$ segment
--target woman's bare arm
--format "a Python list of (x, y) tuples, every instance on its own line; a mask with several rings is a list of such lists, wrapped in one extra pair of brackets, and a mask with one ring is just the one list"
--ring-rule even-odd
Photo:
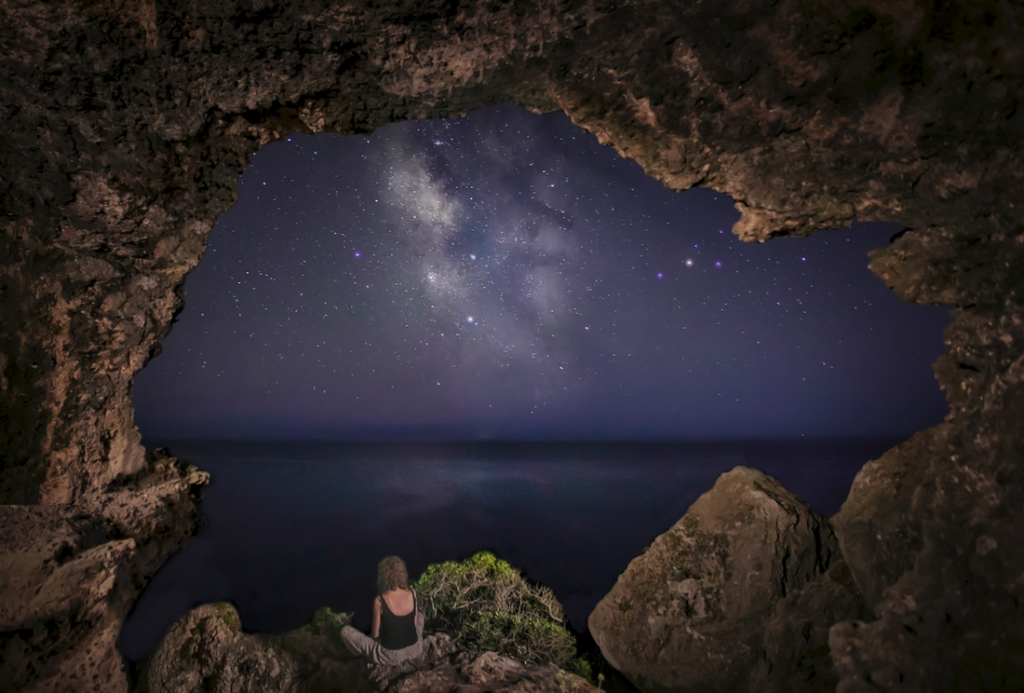
[(379, 632), (381, 616), (381, 601), (382, 597), (378, 596), (373, 603), (373, 611), (371, 631), (371, 637), (375, 639), (379, 638)]

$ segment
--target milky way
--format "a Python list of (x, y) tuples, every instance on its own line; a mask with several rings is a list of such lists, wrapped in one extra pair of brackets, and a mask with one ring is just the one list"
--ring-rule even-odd
[(672, 193), (559, 113), (535, 117), (511, 106), (496, 106), (457, 120), (420, 121), (386, 126), (368, 137), (295, 136), (260, 149), (239, 182), (239, 203), (217, 221), (205, 259), (186, 282), (186, 308), (157, 359), (136, 377), (137, 421), (145, 437), (286, 438), (709, 438), (903, 434), (939, 422), (947, 408), (929, 367), (941, 351), (944, 309), (904, 305), (867, 270), (867, 251), (886, 244), (896, 228), (881, 223), (749, 246), (729, 233), (737, 215), (729, 197), (706, 190)]

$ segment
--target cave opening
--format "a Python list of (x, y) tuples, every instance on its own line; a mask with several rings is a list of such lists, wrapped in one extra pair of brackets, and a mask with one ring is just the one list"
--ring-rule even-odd
[[(870, 224), (762, 245), (743, 244), (729, 232), (737, 217), (730, 198), (710, 190), (670, 191), (557, 113), (536, 117), (514, 107), (497, 105), (459, 120), (414, 121), (386, 126), (370, 136), (296, 135), (261, 149), (239, 181), (239, 202), (217, 222), (204, 261), (188, 279), (185, 311), (158, 358), (135, 378), (136, 419), (148, 448), (165, 445), (215, 474), (205, 506), (211, 524), (154, 577), (122, 631), (121, 650), (132, 661), (146, 656), (166, 627), (196, 603), (223, 600), (238, 602), (247, 627), (274, 632), (296, 625), (327, 600), (340, 609), (359, 609), (371, 584), (366, 572), (338, 577), (355, 555), (370, 567), (384, 553), (405, 554), (412, 570), (477, 549), (495, 548), (540, 582), (555, 586), (576, 627), (639, 548), (678, 517), (719, 472), (743, 463), (785, 476), (785, 484), (831, 515), (861, 464), (915, 431), (941, 421), (946, 406), (929, 366), (941, 352), (946, 310), (902, 304), (866, 268), (866, 254), (898, 230), (890, 225)], [(584, 539), (588, 532), (606, 537), (610, 529), (596, 525), (594, 503), (620, 507), (606, 496), (611, 485), (655, 498), (630, 527), (635, 534), (611, 550)], [(388, 513), (383, 532), (369, 532), (357, 498), (366, 490), (378, 500), (411, 504), (432, 519), (411, 540), (398, 527), (423, 518), (415, 513)], [(608, 563), (589, 567), (598, 578), (587, 584), (543, 562), (568, 551), (577, 565), (602, 552)], [(406, 444), (390, 463), (372, 446), (331, 447), (331, 441), (388, 441)], [(583, 485), (589, 499), (566, 493), (586, 471), (561, 459), (586, 460), (598, 481)], [(512, 445), (522, 441), (559, 441), (558, 457)], [(490, 452), (442, 445), (453, 441), (494, 441)], [(544, 525), (528, 518), (551, 504), (563, 509)], [(569, 538), (560, 543), (540, 541), (560, 523)], [(443, 458), (468, 454), (478, 459), (469, 467)], [(608, 441), (648, 441), (655, 445), (617, 448)], [(290, 548), (256, 558), (255, 546)], [(511, 526), (519, 527), (515, 541), (496, 538)], [(529, 470), (515, 464), (522, 454), (533, 457)], [(541, 550), (522, 551), (529, 541), (545, 544)], [(474, 546), (451, 540), (461, 531)], [(340, 456), (368, 464), (336, 464)], [(608, 516), (628, 515), (627, 503)]]
[[(879, 5), (707, 3), (270, 3), (41, 3), (3, 8), (5, 123), (0, 194), (4, 201), (3, 341), (0, 368), (5, 542), (5, 634), (0, 676), (12, 689), (49, 690), (88, 680), (101, 690), (128, 691), (137, 683), (114, 645), (127, 613), (157, 569), (195, 533), (200, 472), (145, 453), (133, 424), (132, 380), (168, 333), (185, 275), (198, 261), (216, 217), (229, 207), (246, 158), (260, 145), (290, 131), (364, 133), (393, 120), (452, 115), (506, 99), (542, 112), (559, 108), (677, 190), (703, 184), (734, 195), (742, 216), (734, 231), (746, 240), (841, 226), (854, 217), (900, 223), (908, 232), (872, 257), (877, 275), (906, 301), (953, 306), (936, 372), (949, 399), (949, 417), (874, 461), (850, 490), (850, 504), (830, 519), (848, 575), (833, 598), (827, 574), (806, 585), (823, 599), (794, 599), (787, 579), (762, 634), (729, 640), (713, 671), (760, 688), (890, 686), (1021, 689), (1020, 544), (1024, 401), (1022, 379), (1024, 245), (1021, 236), (1021, 65), (1011, 40), (1023, 18), (1017, 3)], [(337, 545), (338, 517), (328, 544), (315, 544), (252, 494), (235, 493), (234, 524), (248, 526), (224, 555), (248, 560), (252, 575), (270, 581), (255, 537), (286, 536), (302, 554)], [(665, 630), (620, 630), (615, 641), (653, 656), (623, 667), (666, 687), (695, 685), (660, 665), (694, 661), (661, 646), (692, 623), (685, 609), (669, 617), (633, 609), (630, 618), (667, 623)], [(238, 490), (223, 465), (216, 470), (204, 510), (211, 522), (196, 540), (211, 555), (217, 493)], [(347, 506), (353, 473), (335, 484), (321, 473), (335, 463), (309, 464), (324, 499)], [(644, 490), (622, 486), (604, 499), (606, 512), (658, 504)], [(211, 569), (209, 585), (241, 603), (260, 590)], [(359, 573), (337, 554), (320, 553), (323, 565)], [(763, 642), (764, 657), (733, 660), (750, 642)], [(321, 508), (308, 496), (288, 509), (292, 517)], [(276, 589), (288, 595), (315, 585), (294, 581)], [(140, 384), (171, 357), (170, 350), (139, 377)], [(252, 461), (240, 460), (236, 479), (252, 477)], [(453, 535), (468, 526), (463, 514), (446, 525)], [(564, 536), (578, 512), (565, 514), (556, 536)], [(244, 627), (262, 627), (243, 604)], [(146, 440), (160, 444), (157, 428), (145, 424)], [(300, 474), (300, 461), (290, 462), (284, 480)], [(765, 418), (787, 403), (768, 401)]]

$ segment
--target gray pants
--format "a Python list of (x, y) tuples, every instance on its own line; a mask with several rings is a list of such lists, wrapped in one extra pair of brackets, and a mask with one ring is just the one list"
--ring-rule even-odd
[(376, 640), (350, 626), (343, 627), (341, 631), (341, 638), (351, 652), (379, 665), (392, 666), (419, 658), (422, 654), (423, 649), (422, 638), (422, 617), (418, 615), (416, 620), (417, 640), (415, 644), (398, 650), (391, 650), (384, 647)]

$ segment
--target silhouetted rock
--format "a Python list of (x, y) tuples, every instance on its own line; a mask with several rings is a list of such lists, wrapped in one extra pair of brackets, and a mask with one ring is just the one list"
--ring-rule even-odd
[(679, 522), (654, 541), (646, 552), (632, 561), (609, 593), (603, 598), (587, 621), (591, 632), (609, 662), (645, 691), (743, 690), (759, 657), (766, 627), (778, 602), (822, 575), (840, 555), (829, 523), (768, 476), (753, 469), (739, 467), (719, 477), (714, 487), (695, 502)]

